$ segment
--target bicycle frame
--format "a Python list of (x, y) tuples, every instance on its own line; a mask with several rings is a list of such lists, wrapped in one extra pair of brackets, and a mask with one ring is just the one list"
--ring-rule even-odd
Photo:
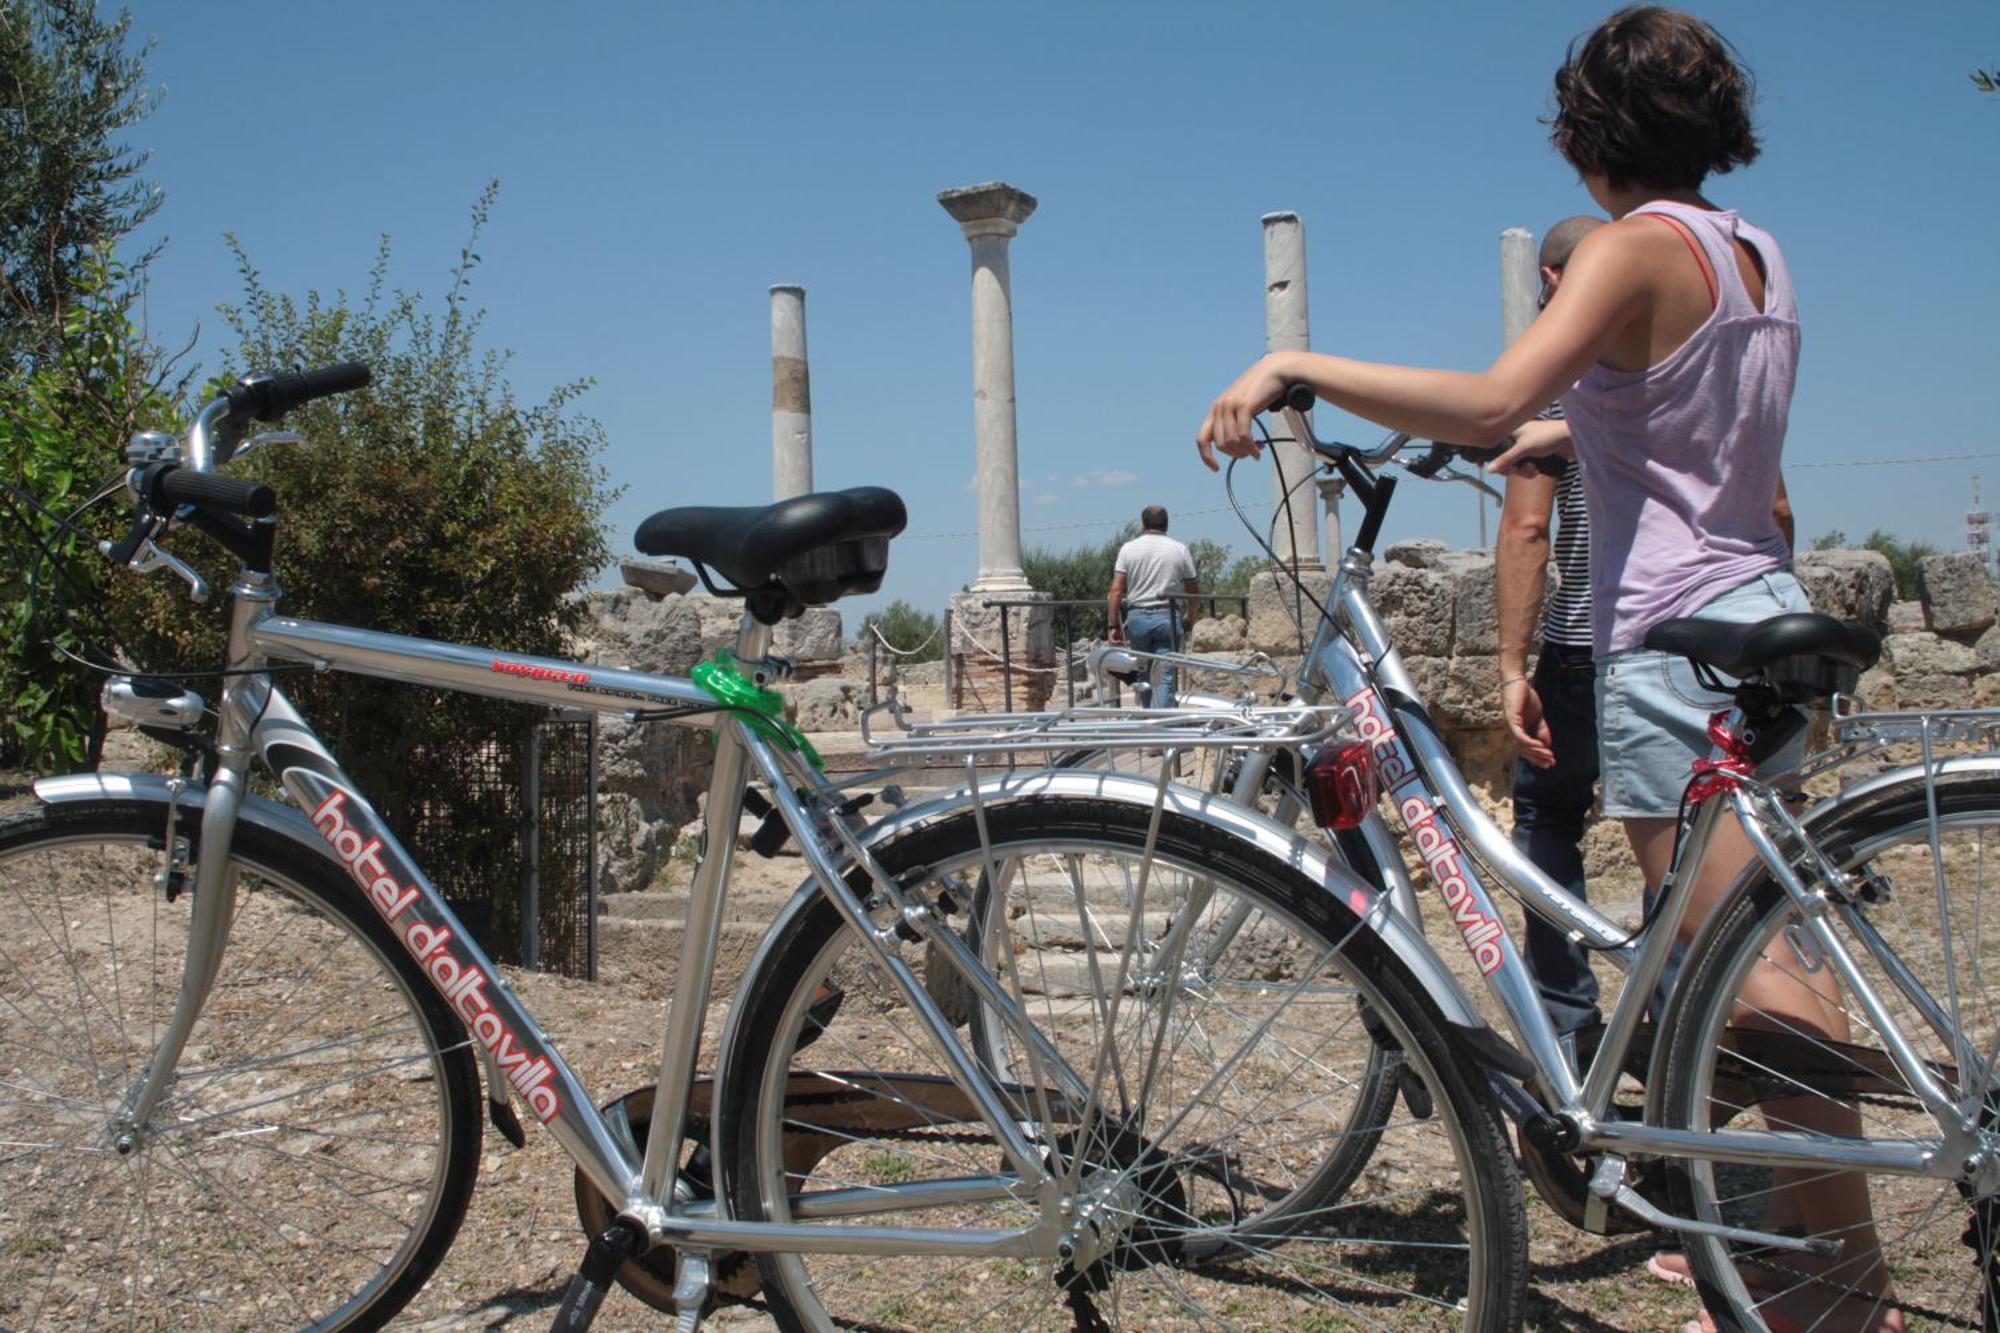
[[(277, 616), (272, 577), (246, 571), (233, 585), (228, 668), (217, 733), (218, 769), (201, 802), (201, 843), (190, 942), (176, 1008), (126, 1119), (141, 1126), (163, 1096), (218, 970), (233, 915), (234, 891), (227, 855), (253, 757), (264, 760), (305, 815), (328, 855), (341, 865), (471, 1034), (489, 1078), (509, 1085), (600, 1191), (660, 1242), (686, 1247), (850, 1253), (1051, 1256), (1057, 1251), (1059, 1179), (990, 1080), (982, 1075), (919, 978), (895, 951), (894, 928), (879, 928), (843, 882), (829, 840), (865, 871), (899, 922), (923, 923), (929, 906), (908, 901), (846, 824), (821, 801), (824, 778), (754, 730), (691, 680), (487, 650)], [(678, 974), (689, 986), (669, 999), (651, 1127), (642, 1156), (612, 1130), (573, 1071), (336, 760), (262, 669), (270, 658), (533, 704), (623, 712), (640, 705), (673, 711), (664, 721), (716, 728), (717, 743), (703, 855), (692, 886)], [(818, 883), (927, 1027), (944, 1064), (1008, 1159), (996, 1175), (912, 1185), (906, 1207), (1029, 1197), (1041, 1204), (1037, 1223), (1001, 1231), (741, 1222), (723, 1217), (719, 1203), (675, 1201), (674, 1185), (719, 936), (725, 891), (745, 785), (752, 768), (769, 786)], [(1085, 1085), (953, 930), (928, 934), (1024, 1045), (1046, 1106), (1084, 1097)], [(823, 1190), (797, 1211), (802, 1219), (891, 1210), (881, 1186), (862, 1191)], [(762, 661), (772, 630), (746, 616), (737, 646), (741, 661)]]
[[(1448, 752), (1367, 594), (1373, 556), (1357, 547), (1345, 557), (1305, 662), (1302, 692), (1324, 688), (1356, 710), (1362, 737), (1371, 742), (1378, 775), (1415, 847), (1431, 872), (1455, 926), (1533, 1067), (1532, 1077), (1548, 1103), (1578, 1125), (1582, 1147), (1615, 1154), (1646, 1153), (1777, 1166), (1842, 1167), (1953, 1179), (1977, 1144), (1976, 1126), (1944, 1092), (1830, 927), (1828, 899), (1808, 888), (1767, 831), (1769, 821), (1790, 821), (1759, 784), (1746, 782), (1697, 804), (1668, 873), (1668, 885), (1691, 883), (1723, 818), (1733, 814), (1749, 836), (1760, 863), (1799, 907), (1813, 937), (1871, 1022), (1884, 1034), (1891, 1057), (1942, 1128), (1944, 1144), (1879, 1142), (1866, 1148), (1825, 1146), (1802, 1135), (1750, 1130), (1675, 1131), (1613, 1118), (1610, 1101), (1644, 1012), (1664, 973), (1686, 912), (1687, 893), (1667, 892), (1657, 915), (1636, 942), (1619, 926), (1554, 882), (1519, 851), (1481, 807)], [(1629, 974), (1598, 1049), (1581, 1080), (1571, 1071), (1527, 968), (1467, 847), (1526, 908), (1604, 954)]]

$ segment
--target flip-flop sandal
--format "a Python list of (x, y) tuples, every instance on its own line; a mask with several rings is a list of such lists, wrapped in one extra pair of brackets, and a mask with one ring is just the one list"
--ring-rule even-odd
[(1664, 1283), (1692, 1288), (1695, 1284), (1684, 1253), (1680, 1251), (1657, 1251), (1646, 1260), (1645, 1269), (1651, 1275)]

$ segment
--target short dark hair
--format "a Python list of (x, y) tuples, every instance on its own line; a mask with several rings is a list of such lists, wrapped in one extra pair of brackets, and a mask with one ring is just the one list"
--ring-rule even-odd
[(1621, 8), (1579, 42), (1573, 40), (1555, 77), (1556, 111), (1550, 122), (1555, 148), (1582, 174), (1603, 174), (1613, 187), (1696, 188), (1709, 173), (1723, 173), (1756, 160), (1760, 147), (1749, 116), (1755, 83), (1730, 46), (1708, 23), (1686, 14), (1652, 5)]
[(1159, 505), (1149, 505), (1141, 512), (1142, 529), (1149, 532), (1165, 532), (1168, 528), (1168, 514), (1165, 508)]

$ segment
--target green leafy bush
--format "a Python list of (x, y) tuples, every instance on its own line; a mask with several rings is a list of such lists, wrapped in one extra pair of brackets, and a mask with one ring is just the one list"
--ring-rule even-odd
[[(5, 708), (5, 726), (0, 728), (0, 763), (49, 773), (96, 765), (103, 733), (98, 697), (103, 678), (62, 652), (104, 655), (118, 646), (104, 629), (104, 597), (119, 577), (80, 534), (59, 530), (44, 512), (67, 516), (123, 470), (123, 447), (133, 430), (175, 425), (174, 390), (164, 385), (168, 364), (139, 334), (131, 320), (129, 274), (101, 253), (76, 268), (57, 339), (44, 343), (37, 356), (0, 369), (0, 464), (6, 478), (43, 508), (7, 498), (0, 502), (0, 708)], [(120, 536), (129, 511), (116, 495), (81, 520), (91, 536)]]
[[(495, 196), (490, 186), (473, 213), (473, 239), (462, 252), (442, 306), (388, 286), (389, 247), (383, 242), (360, 300), (309, 293), (302, 303), (269, 290), (239, 246), (244, 296), (221, 312), (238, 339), (234, 370), (313, 367), (352, 359), (374, 368), (369, 388), (307, 405), (286, 419), (309, 443), (261, 449), (230, 468), (271, 482), (280, 497), (276, 569), (285, 614), (523, 653), (560, 655), (586, 609), (574, 593), (608, 560), (600, 515), (612, 496), (597, 462), (602, 428), (573, 409), (584, 384), (562, 385), (538, 406), (521, 403), (504, 377), (505, 356), (478, 348), (479, 313), (468, 307), (468, 282), (479, 261), (473, 246)], [(290, 675), (280, 681), (400, 833), (430, 822), (451, 832), (446, 846), (427, 836), (418, 850), (440, 884), (463, 891), (492, 844), (513, 845), (512, 812), (448, 809), (468, 787), (464, 774), (518, 735), (528, 716), (519, 706), (359, 677)], [(191, 608), (177, 587), (126, 579), (132, 590), (120, 607), (131, 651), (150, 665), (212, 670), (219, 663), (224, 631), (218, 608)], [(174, 548), (187, 557), (208, 544), (195, 533), (181, 533)], [(211, 545), (206, 563), (215, 578), (231, 572)]]

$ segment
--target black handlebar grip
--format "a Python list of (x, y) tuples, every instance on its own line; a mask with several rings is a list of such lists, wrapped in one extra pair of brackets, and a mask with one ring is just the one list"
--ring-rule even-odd
[(1285, 387), (1270, 409), (1274, 411), (1290, 408), (1301, 413), (1307, 412), (1315, 405), (1316, 395), (1311, 386), (1303, 382), (1293, 382)]
[(271, 486), (259, 481), (194, 472), (172, 465), (164, 465), (152, 478), (149, 491), (159, 499), (178, 504), (187, 504), (203, 510), (224, 512), (251, 518), (268, 517), (276, 511), (276, 496)]
[(365, 386), (373, 378), (369, 365), (349, 361), (306, 371), (291, 371), (262, 376), (251, 376), (223, 390), (223, 395), (231, 404), (232, 414), (239, 422), (253, 418), (267, 422), (275, 422), (293, 409), (307, 402)]
[(1433, 478), (1452, 458), (1452, 446), (1439, 442), (1433, 441), (1430, 448), (1423, 457), (1406, 465), (1411, 474), (1427, 479)]

